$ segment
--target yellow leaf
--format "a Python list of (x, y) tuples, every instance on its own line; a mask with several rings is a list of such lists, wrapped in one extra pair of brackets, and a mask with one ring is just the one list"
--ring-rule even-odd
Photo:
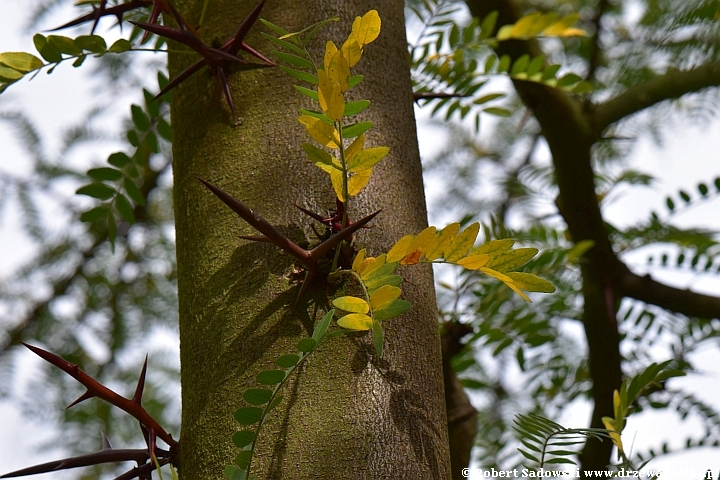
[(358, 253), (355, 258), (352, 265), (352, 270), (358, 273), (360, 273), (358, 270), (362, 264), (365, 259), (366, 251), (367, 250), (363, 249), (358, 252)]
[(373, 147), (361, 151), (356, 154), (351, 161), (348, 162), (348, 170), (352, 172), (359, 172), (371, 168), (385, 157), (389, 152), (389, 147)]
[(373, 257), (366, 257), (356, 270), (357, 273), (362, 276), (363, 274), (367, 269), (369, 267), (375, 262), (375, 258)]
[(559, 37), (580, 36), (587, 36), (587, 32), (579, 28), (568, 28), (564, 30), (559, 34), (558, 35)]
[(401, 265), (414, 265), (418, 263), (422, 255), (422, 249), (418, 248), (409, 252), (400, 262)]
[(345, 159), (347, 163), (352, 159), (354, 155), (361, 151), (362, 151), (364, 145), (365, 139), (365, 134), (361, 134), (361, 135), (357, 137), (345, 151)]
[(341, 310), (354, 313), (366, 314), (369, 310), (370, 306), (365, 300), (357, 297), (349, 296), (344, 296), (334, 299), (332, 302), (335, 307)]
[(399, 239), (396, 243), (390, 250), (387, 254), (387, 262), (396, 262), (400, 260), (405, 257), (408, 251), (410, 245), (414, 237), (411, 233)]
[(326, 72), (328, 72), (330, 63), (333, 57), (338, 51), (337, 46), (331, 41), (326, 42), (326, 46), (323, 65)]
[(340, 91), (340, 87), (334, 84), (328, 76), (326, 72), (322, 70), (318, 70), (318, 101), (323, 112), (334, 121), (340, 121), (343, 115), (345, 103), (343, 95)]
[(425, 253), (426, 259), (431, 261), (443, 256), (444, 251), (448, 246), (457, 233), (460, 227), (459, 223), (455, 222), (446, 226), (437, 234), (435, 238), (427, 247)]
[(354, 37), (352, 33), (351, 34), (342, 46), (341, 50), (344, 56), (348, 62), (348, 66), (351, 68), (356, 65), (361, 57), (362, 53), (362, 48), (361, 46)]
[(579, 13), (573, 13), (568, 15), (553, 23), (542, 31), (542, 34), (548, 36), (562, 36), (562, 33), (577, 21), (579, 17)]
[(364, 314), (352, 313), (337, 320), (338, 326), (348, 329), (361, 331), (364, 330), (369, 330), (372, 326), (372, 318)]
[(384, 285), (375, 291), (370, 297), (370, 306), (374, 309), (386, 302), (388, 302), (397, 299), (401, 294), (401, 289), (397, 287), (389, 285)]
[(346, 201), (344, 190), (343, 179), (343, 175), (342, 171), (337, 170), (333, 170), (328, 173), (330, 173), (331, 181), (337, 197), (341, 202), (345, 203)]
[(335, 85), (339, 85), (341, 93), (345, 93), (349, 87), (350, 69), (347, 61), (344, 57), (342, 52), (338, 51), (333, 56), (329, 64), (327, 71), (328, 79)]
[(338, 146), (340, 142), (339, 134), (334, 127), (315, 117), (303, 115), (298, 118), (299, 122), (305, 126), (310, 136), (319, 143), (330, 148), (339, 148)]
[(408, 251), (413, 251), (419, 249), (422, 251), (425, 251), (428, 245), (435, 239), (436, 235), (436, 227), (432, 226), (429, 226), (419, 233), (413, 240), (408, 249)]
[(475, 222), (469, 226), (454, 238), (450, 242), (443, 256), (446, 261), (450, 263), (454, 263), (461, 258), (466, 255), (475, 242), (479, 229), (479, 223)]
[(349, 179), (348, 184), (348, 192), (350, 196), (355, 196), (365, 187), (369, 180), (372, 173), (372, 169), (367, 169), (355, 174)]
[(510, 38), (526, 38), (535, 36), (539, 33), (557, 18), (557, 16), (544, 15), (540, 12), (536, 12), (522, 17), (514, 24), (510, 32)]
[(379, 35), (381, 27), (381, 21), (378, 12), (375, 10), (371, 10), (362, 17), (356, 17), (355, 21), (353, 22), (352, 31), (357, 42), (362, 46), (369, 44), (376, 39)]
[(515, 270), (524, 265), (538, 253), (538, 248), (519, 248), (514, 250), (510, 250), (502, 254), (493, 257), (487, 266), (504, 273)]
[(457, 264), (469, 270), (477, 270), (482, 267), (486, 266), (490, 258), (488, 254), (480, 254), (476, 255), (475, 254), (462, 258), (456, 262)]
[(371, 260), (373, 261), (362, 271), (361, 276), (362, 279), (365, 280), (371, 276), (375, 271), (381, 267), (386, 264), (387, 254), (383, 254), (378, 257)]
[(501, 280), (504, 284), (510, 288), (522, 298), (529, 303), (533, 303), (526, 294), (520, 290), (511, 277), (492, 269), (486, 267), (482, 267), (478, 269), (487, 275)]

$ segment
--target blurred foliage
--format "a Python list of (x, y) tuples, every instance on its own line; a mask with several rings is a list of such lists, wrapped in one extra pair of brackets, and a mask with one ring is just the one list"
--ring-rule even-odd
[[(36, 254), (10, 275), (4, 271), (0, 286), (0, 395), (22, 404), (27, 414), (62, 426), (62, 446), (72, 453), (93, 451), (101, 446), (100, 430), (106, 432), (117, 447), (141, 444), (131, 418), (95, 400), (66, 411), (64, 407), (81, 393), (78, 386), (60, 371), (44, 366), (22, 391), (14, 390), (20, 341), (36, 343), (75, 363), (103, 383), (129, 395), (147, 351), (151, 356), (144, 404), (177, 438), (179, 423), (176, 280), (171, 191), (171, 156), (165, 134), (156, 135), (157, 146), (146, 150), (135, 179), (142, 198), (131, 205), (135, 224), (118, 215), (114, 248), (108, 241), (111, 234), (107, 215), (80, 222), (80, 215), (97, 205), (72, 194), (88, 182), (87, 168), (109, 168), (92, 150), (101, 142), (114, 142), (133, 160), (138, 147), (127, 132), (151, 131), (137, 108), (158, 122), (169, 123), (167, 104), (150, 113), (139, 92), (157, 92), (153, 72), (164, 67), (139, 57), (108, 55), (92, 63), (100, 87), (85, 119), (79, 125), (68, 125), (54, 144), (43, 137), (29, 117), (10, 103), (0, 104), (0, 119), (12, 132), (29, 167), (0, 170), (0, 215), (18, 210), (23, 231), (17, 234)], [(432, 104), (436, 118), (430, 126), (447, 134), (448, 141), (438, 153), (424, 160), (427, 178), (441, 193), (430, 206), (432, 223), (444, 224), (449, 217), (485, 221), (484, 241), (509, 237), (543, 252), (526, 266), (528, 271), (548, 279), (558, 288), (554, 295), (534, 296), (530, 307), (501, 284), (469, 270), (451, 274), (439, 268), (437, 278), (441, 320), (468, 323), (475, 331), (452, 362), (479, 412), (475, 456), (479, 467), (510, 469), (522, 464), (512, 422), (518, 412), (557, 419), (571, 406), (588, 402), (591, 384), (579, 319), (583, 308), (579, 262), (585, 245), (574, 245), (567, 239), (554, 202), (557, 192), (539, 125), (503, 83), (493, 80), (501, 59), (493, 60), (489, 46), (470, 45), (483, 23), (471, 20), (463, 2), (444, 0), (408, 0), (410, 50), (417, 93), (443, 93), (463, 96), (420, 100)], [(579, 24), (590, 36), (541, 40), (548, 64), (565, 66), (551, 73), (553, 78), (575, 72), (571, 86), (592, 85), (592, 94), (584, 86), (575, 92), (601, 100), (673, 68), (687, 68), (718, 59), (720, 0), (521, 0), (522, 10), (565, 15), (579, 12)], [(716, 200), (720, 187), (716, 171), (669, 198), (664, 212), (648, 212), (646, 220), (630, 227), (608, 226), (615, 250), (623, 259), (632, 253), (648, 251), (646, 269), (690, 271), (700, 275), (717, 275), (720, 265), (717, 233), (703, 228), (682, 228), (672, 223), (685, 209)], [(603, 206), (617, 200), (619, 188), (639, 188), (652, 184), (652, 173), (638, 172), (627, 163), (637, 138), (649, 135), (661, 142), (664, 127), (708, 121), (717, 110), (718, 90), (710, 89), (656, 106), (613, 127), (593, 149), (598, 198)], [(685, 317), (636, 301), (624, 300), (618, 309), (625, 374), (643, 372), (650, 363), (671, 359), (684, 372), (702, 371), (690, 355), (720, 336), (720, 321)], [(720, 415), (690, 392), (669, 383), (643, 394), (631, 408), (660, 410), (699, 417), (705, 430), (686, 440), (689, 448), (720, 440)], [(110, 100), (136, 88), (134, 115), (126, 115), (122, 132), (103, 120), (119, 103)], [(31, 29), (46, 28), (64, 0), (40, 0), (33, 3)], [(662, 445), (652, 451), (635, 451), (637, 464), (671, 449)], [(529, 58), (515, 73), (527, 73), (533, 60)], [(98, 478), (98, 471), (85, 471), (80, 478)]]

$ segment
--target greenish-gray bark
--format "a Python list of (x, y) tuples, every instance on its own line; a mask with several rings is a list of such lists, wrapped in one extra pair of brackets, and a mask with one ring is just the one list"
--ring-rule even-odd
[[(291, 311), (300, 286), (292, 259), (267, 244), (238, 241), (237, 236), (256, 233), (195, 180), (199, 175), (240, 199), (295, 240), (312, 239), (309, 220), (293, 206), (293, 202), (322, 214), (334, 207), (334, 197), (327, 175), (309, 163), (300, 145), (308, 140), (304, 128), (296, 121), (299, 107), (309, 105), (292, 87), (294, 80), (275, 67), (231, 75), (236, 110), (243, 123), (236, 128), (217, 82), (204, 70), (174, 89), (172, 107), (181, 352), (182, 420), (180, 472), (183, 479), (221, 479), (237, 453), (230, 436), (239, 428), (231, 414), (244, 404), (241, 391), (256, 384), (254, 378), (258, 371), (272, 367), (276, 356), (294, 352), (296, 341), (310, 334), (314, 324), (329, 307), (323, 283), (315, 283), (299, 309)], [(258, 448), (258, 472), (260, 479), (378, 479), (382, 478), (445, 479), (450, 476), (441, 362), (432, 274), (428, 266), (403, 270), (403, 296), (413, 304), (409, 313), (384, 323), (386, 349), (381, 360), (373, 355), (369, 335), (331, 340), (313, 355), (285, 392), (285, 399), (264, 431)], [(375, 7), (383, 20), (380, 39), (368, 46), (355, 72), (366, 77), (353, 91), (353, 99), (368, 98), (373, 105), (360, 116), (375, 123), (367, 143), (391, 147), (390, 156), (377, 167), (367, 189), (352, 201), (353, 219), (382, 208), (371, 229), (364, 230), (355, 241), (375, 255), (387, 250), (402, 235), (419, 232), (427, 222), (409, 79), (402, 1), (277, 1), (267, 3), (262, 17), (293, 31), (334, 15), (342, 19), (321, 31), (315, 46), (319, 51), (327, 38), (341, 44), (348, 35), (352, 19)], [(228, 39), (255, 2), (219, 0), (210, 3), (201, 32), (206, 42)], [(188, 0), (178, 5), (193, 23), (199, 21), (203, 0)], [(256, 25), (246, 41), (267, 55), (274, 48), (260, 37), (261, 24)], [(170, 54), (171, 77), (194, 60), (194, 55)]]

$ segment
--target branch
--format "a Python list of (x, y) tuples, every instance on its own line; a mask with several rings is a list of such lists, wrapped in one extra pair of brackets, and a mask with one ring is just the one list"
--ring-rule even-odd
[(588, 71), (585, 79), (591, 81), (594, 79), (596, 71), (602, 60), (602, 57), (600, 45), (600, 36), (602, 28), (601, 22), (604, 15), (610, 6), (610, 0), (600, 0), (596, 7), (596, 11), (591, 23), (595, 26), (595, 32), (591, 40), (590, 49), (589, 47)]
[(683, 314), (690, 317), (711, 318), (720, 318), (720, 298), (673, 287), (658, 282), (649, 275), (640, 276), (627, 270), (622, 276), (618, 287), (622, 295), (636, 299), (646, 303), (655, 305), (677, 313)]
[(720, 86), (720, 59), (683, 72), (676, 69), (669, 69), (665, 74), (630, 87), (622, 93), (607, 101), (597, 105), (594, 115), (594, 129), (598, 136), (610, 125), (626, 117), (665, 100), (678, 98), (689, 93), (696, 92), (709, 87)]

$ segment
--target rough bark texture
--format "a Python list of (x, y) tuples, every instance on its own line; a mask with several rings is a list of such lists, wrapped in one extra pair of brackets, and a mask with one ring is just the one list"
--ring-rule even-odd
[[(199, 175), (235, 196), (298, 242), (312, 237), (307, 218), (292, 206), (293, 202), (320, 213), (335, 206), (328, 176), (310, 164), (300, 146), (309, 139), (296, 120), (299, 106), (308, 102), (291, 87), (295, 81), (276, 68), (234, 74), (230, 79), (241, 125), (233, 128), (231, 116), (216, 81), (204, 70), (174, 90), (173, 103), (175, 197), (180, 313), (182, 400), (183, 408), (180, 471), (184, 479), (221, 479), (237, 453), (230, 435), (239, 428), (232, 418), (234, 410), (244, 405), (241, 394), (260, 370), (271, 368), (277, 355), (294, 352), (297, 340), (310, 334), (314, 324), (329, 307), (322, 283), (314, 283), (306, 300), (295, 312), (290, 309), (299, 289), (292, 259), (266, 244), (237, 241), (237, 235), (256, 233), (194, 179)], [(285, 392), (285, 399), (263, 432), (258, 452), (257, 473), (261, 479), (447, 479), (450, 474), (441, 357), (431, 268), (416, 268), (404, 270), (403, 296), (414, 304), (409, 313), (385, 323), (386, 352), (381, 360), (374, 357), (368, 335), (335, 339), (316, 352)], [(315, 46), (320, 50), (327, 38), (342, 44), (354, 17), (376, 7), (383, 21), (380, 38), (368, 47), (356, 71), (366, 78), (353, 92), (354, 99), (368, 98), (373, 106), (362, 115), (376, 124), (369, 134), (369, 144), (390, 146), (391, 154), (375, 171), (368, 187), (351, 206), (353, 219), (382, 207), (383, 213), (355, 240), (375, 254), (385, 252), (401, 235), (419, 232), (427, 223), (408, 72), (402, 1), (277, 1), (267, 3), (262, 17), (293, 31), (337, 14), (342, 20), (321, 31)], [(255, 2), (218, 0), (211, 2), (201, 32), (207, 42), (230, 37)], [(257, 33), (265, 27), (256, 26), (246, 42), (268, 55), (273, 48)], [(188, 0), (178, 6), (194, 22), (198, 22), (203, 1)], [(190, 55), (170, 55), (171, 76), (196, 58)]]

